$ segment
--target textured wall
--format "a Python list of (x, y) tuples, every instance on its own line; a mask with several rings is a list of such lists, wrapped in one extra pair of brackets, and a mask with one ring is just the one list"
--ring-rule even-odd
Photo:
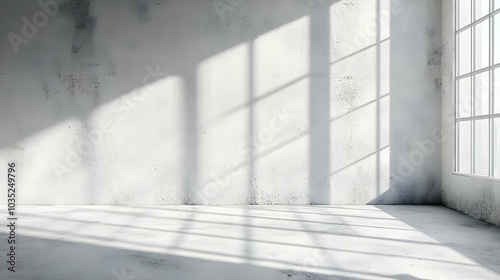
[[(366, 0), (362, 1), (240, 0), (202, 1), (43, 1), (2, 1), (0, 11), (0, 162), (17, 161), (20, 203), (60, 204), (293, 204), (440, 203), (440, 121), (441, 1)], [(1, 204), (5, 201), (5, 192), (0, 192)]]
[(443, 74), (442, 126), (444, 133), (449, 136), (443, 144), (442, 155), (443, 160), (442, 163), (442, 187), (443, 205), (462, 212), (474, 217), (500, 226), (500, 181), (475, 177), (469, 177), (456, 175), (452, 174), (453, 170), (455, 145), (454, 140), (454, 121), (453, 117), (454, 111), (453, 70), (453, 42), (454, 38), (453, 25), (453, 10), (452, 1), (443, 1), (443, 40), (444, 44), (443, 65), (442, 76)]

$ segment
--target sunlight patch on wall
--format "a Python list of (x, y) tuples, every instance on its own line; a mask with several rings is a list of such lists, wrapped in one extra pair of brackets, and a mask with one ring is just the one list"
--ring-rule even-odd
[(249, 139), (250, 119), (249, 107), (254, 105), (249, 102), (250, 80), (249, 67), (250, 54), (248, 44), (244, 43), (211, 57), (200, 64), (197, 70), (198, 82), (198, 97), (197, 106), (199, 114), (199, 139), (198, 143), (199, 155), (198, 169), (199, 173), (199, 186), (204, 198), (217, 203), (244, 203), (244, 199), (247, 192), (248, 179), (247, 156), (241, 149)]
[(310, 24), (309, 17), (305, 16), (283, 25), (269, 32), (258, 37), (255, 41), (255, 69), (254, 73), (255, 77), (255, 96), (258, 97), (265, 95), (277, 88), (282, 87), (307, 75), (309, 71), (310, 55), (309, 57)]

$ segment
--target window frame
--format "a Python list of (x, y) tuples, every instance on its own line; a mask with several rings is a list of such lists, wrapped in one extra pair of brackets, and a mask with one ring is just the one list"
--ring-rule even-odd
[[(454, 151), (453, 174), (466, 176), (500, 180), (500, 169), (495, 170), (495, 166), (500, 164), (500, 160), (495, 161), (495, 142), (500, 135), (495, 136), (495, 121), (500, 122), (500, 112), (495, 113), (495, 94), (494, 90), (495, 84), (495, 69), (500, 76), (500, 62), (494, 65), (495, 59), (495, 20), (500, 20), (500, 1), (492, 0), (488, 0), (488, 12), (479, 18), (475, 18), (477, 0), (469, 0), (471, 5), (470, 18), (470, 22), (460, 28), (460, 3), (465, 3), (465, 0), (455, 0), (453, 3), (453, 41), (454, 45), (453, 78), (454, 108), (455, 108), (454, 119)], [(488, 149), (488, 170), (487, 175), (479, 174), (476, 168), (476, 123), (480, 120), (488, 120), (488, 144), (486, 145)], [(488, 22), (488, 66), (476, 69), (476, 32), (479, 25), (484, 22)], [(488, 82), (487, 86), (488, 96), (488, 113), (483, 115), (476, 115), (476, 76), (487, 72)], [(470, 122), (469, 143), (470, 154), (469, 157), (469, 172), (463, 171), (460, 167), (460, 124), (463, 122)], [(460, 75), (460, 46), (458, 46), (459, 36), (463, 31), (470, 31), (470, 44), (469, 48), (470, 54), (470, 69)], [(460, 81), (469, 78), (470, 81), (469, 90), (470, 105), (468, 102), (460, 103), (459, 89), (458, 85)], [(470, 111), (469, 116), (459, 116), (461, 104), (466, 104)], [(500, 42), (500, 36), (497, 40)], [(500, 92), (500, 88), (496, 89)]]

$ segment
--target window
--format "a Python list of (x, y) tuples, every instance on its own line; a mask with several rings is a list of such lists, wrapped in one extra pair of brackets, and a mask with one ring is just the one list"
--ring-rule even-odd
[(455, 16), (456, 22), (455, 39), (456, 45), (455, 60), (455, 89), (456, 111), (455, 119), (456, 143), (455, 172), (466, 174), (471, 174), (483, 176), (500, 178), (500, 0), (455, 0)]

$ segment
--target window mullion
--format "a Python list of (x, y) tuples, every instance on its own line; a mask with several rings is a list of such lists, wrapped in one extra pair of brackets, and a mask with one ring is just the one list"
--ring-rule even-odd
[(454, 83), (453, 83), (455, 107), (454, 117), (455, 139), (455, 153), (454, 168), (455, 172), (460, 172), (459, 148), (460, 150), (459, 135), (459, 129), (457, 119), (457, 115), (459, 111), (459, 105), (458, 101), (459, 101), (458, 95), (457, 84), (458, 69), (459, 64), (458, 57), (458, 51), (461, 48), (457, 48), (457, 38), (458, 34), (456, 31), (459, 26), (459, 1), (453, 1), (454, 23), (454, 45), (455, 47), (453, 52), (454, 54), (454, 64), (453, 71)]
[[(493, 178), (494, 172), (494, 156), (493, 158), (494, 152), (494, 122), (492, 116), (494, 113), (494, 94), (493, 90), (495, 81), (494, 80), (494, 70), (490, 69), (489, 76), (489, 116), (490, 114), (489, 123), (489, 176)], [(493, 4), (493, 0), (489, 0), (490, 7), (489, 12), (490, 10), (489, 26), (490, 24), (489, 33), (489, 65), (492, 66), (494, 62), (494, 18), (492, 14), (494, 9)]]
[[(477, 71), (475, 63), (476, 51), (475, 45), (476, 34), (475, 15), (476, 2), (473, 0), (471, 0), (471, 41), (470, 39), (471, 44), (470, 48), (471, 52), (471, 58), (470, 56), (471, 64), (471, 72), (473, 73)], [(470, 135), (470, 159), (469, 157), (470, 163), (470, 174), (475, 174), (475, 144), (474, 140), (475, 132), (475, 122), (472, 118), (471, 122)], [(471, 88), (470, 92), (471, 104), (470, 113), (471, 111), (471, 117), (475, 117), (475, 75), (471, 73), (471, 82), (470, 84)]]

